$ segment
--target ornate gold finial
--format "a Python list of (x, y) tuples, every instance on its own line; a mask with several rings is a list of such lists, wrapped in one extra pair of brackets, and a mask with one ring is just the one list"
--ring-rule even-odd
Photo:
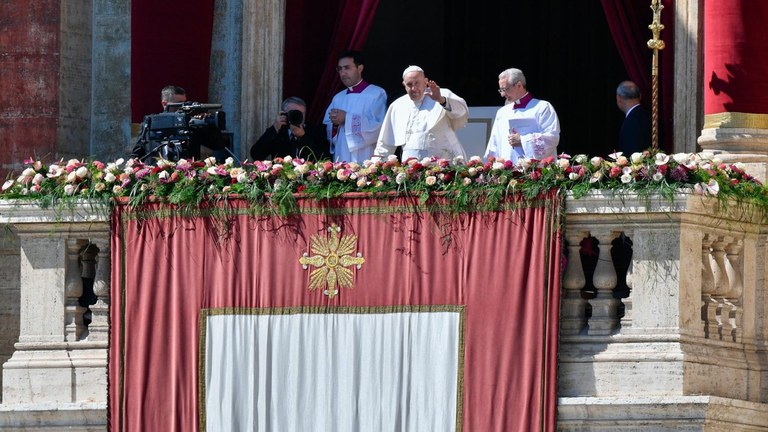
[(648, 41), (647, 44), (650, 49), (654, 50), (654, 54), (652, 75), (658, 75), (658, 62), (657, 60), (658, 50), (663, 50), (665, 47), (665, 43), (660, 37), (660, 33), (666, 27), (661, 22), (661, 12), (664, 7), (659, 0), (652, 0), (651, 4), (651, 8), (653, 12), (653, 21), (648, 27), (652, 32), (653, 38)]
[(650, 8), (653, 10), (653, 21), (648, 27), (652, 32), (653, 38), (647, 42), (648, 47), (653, 50), (651, 76), (652, 74), (652, 148), (654, 151), (658, 149), (658, 59), (658, 51), (665, 49), (665, 42), (660, 38), (660, 34), (664, 27), (661, 23), (661, 12), (664, 7), (659, 0), (652, 0)]
[(355, 266), (360, 269), (365, 260), (359, 252), (354, 256), (358, 236), (352, 235), (339, 236), (341, 229), (334, 223), (327, 229), (330, 233), (329, 237), (318, 235), (311, 236), (310, 250), (316, 255), (311, 257), (306, 253), (298, 260), (305, 270), (311, 265), (317, 268), (310, 273), (309, 291), (325, 286), (328, 288), (322, 292), (330, 298), (335, 297), (339, 291), (335, 288), (353, 288), (353, 271), (346, 267)]

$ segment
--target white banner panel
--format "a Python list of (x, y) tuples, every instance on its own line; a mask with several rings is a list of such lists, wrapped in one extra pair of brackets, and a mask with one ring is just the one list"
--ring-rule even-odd
[(282, 310), (276, 314), (244, 310), (242, 314), (211, 314), (204, 319), (205, 351), (201, 357), (205, 368), (205, 384), (201, 390), (205, 412), (201, 417), (207, 431), (236, 431), (291, 432), (325, 431), (346, 432), (373, 431), (454, 431), (456, 427), (462, 340), (462, 318), (460, 312), (322, 313), (288, 313)]

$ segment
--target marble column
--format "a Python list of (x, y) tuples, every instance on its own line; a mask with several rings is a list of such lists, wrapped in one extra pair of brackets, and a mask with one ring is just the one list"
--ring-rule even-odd
[(768, 39), (763, 38), (765, 22), (768, 17), (768, 3), (743, 0), (706, 1), (704, 13), (704, 126), (698, 141), (702, 149), (717, 152), (719, 158), (726, 162), (742, 162), (747, 164), (747, 171), (765, 181), (768, 159), (768, 81), (760, 78), (768, 76), (768, 60), (761, 53), (768, 51)]

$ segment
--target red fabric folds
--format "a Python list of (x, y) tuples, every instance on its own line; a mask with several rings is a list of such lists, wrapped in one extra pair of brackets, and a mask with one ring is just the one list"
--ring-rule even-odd
[[(642, 103), (651, 110), (652, 104), (652, 80), (651, 76), (652, 52), (647, 45), (647, 41), (652, 39), (652, 34), (648, 27), (654, 19), (649, 0), (630, 0), (622, 2), (611, 0), (601, 0), (609, 28), (630, 80), (636, 83), (640, 88), (643, 98)], [(673, 143), (673, 125), (674, 67), (673, 45), (674, 31), (674, 6), (672, 0), (662, 0), (663, 9), (661, 15), (662, 23), (665, 27), (660, 34), (666, 45), (665, 49), (659, 52), (659, 103), (660, 147), (671, 151)]]
[(147, 0), (132, 0), (131, 5), (131, 118), (134, 123), (141, 122), (144, 115), (162, 111), (161, 102), (161, 89), (167, 85), (176, 85), (185, 88), (189, 101), (208, 102), (208, 86), (213, 24), (214, 0), (157, 1)]
[[(315, 91), (310, 103), (307, 116), (310, 123), (315, 124), (322, 124), (322, 117), (333, 96), (342, 88), (336, 69), (338, 62), (337, 57), (347, 50), (361, 50), (370, 30), (379, 0), (367, 0), (357, 1), (341, 0), (339, 7), (339, 13), (334, 27), (334, 32), (327, 49), (322, 50), (325, 54), (325, 66), (322, 70), (319, 81), (314, 87)], [(286, 63), (291, 58), (286, 55)], [(286, 69), (290, 68), (291, 64), (286, 64)], [(302, 79), (308, 79), (305, 75)]]
[[(371, 307), (411, 305), (460, 305), (465, 306), (464, 355), (461, 408), (457, 421), (465, 431), (555, 430), (557, 340), (558, 336), (561, 244), (558, 230), (561, 199), (554, 191), (535, 205), (507, 212), (463, 214), (456, 216), (419, 212), (418, 198), (399, 198), (384, 202), (363, 196), (343, 198), (330, 204), (332, 211), (312, 200), (299, 200), (304, 214), (289, 218), (246, 216), (245, 203), (235, 200), (230, 217), (172, 217), (155, 204), (141, 210), (145, 219), (137, 220), (135, 210), (120, 206), (113, 215), (112, 317), (109, 378), (110, 424), (113, 431), (198, 431), (200, 416), (199, 338), (201, 309), (226, 307), (267, 308), (307, 306), (336, 307)], [(313, 256), (312, 239), (327, 237), (330, 224), (338, 224), (341, 236), (356, 236), (355, 248), (366, 260), (360, 269), (353, 268), (354, 288), (344, 288), (332, 299), (308, 287), (310, 271), (303, 269), (298, 260), (306, 253)]]
[(765, 18), (768, 14), (768, 2), (750, 2), (742, 0), (707, 1), (704, 10), (704, 42), (704, 115), (731, 112), (768, 114), (768, 81), (754, 78), (768, 76), (768, 59), (763, 55), (768, 47), (768, 39), (764, 35)]

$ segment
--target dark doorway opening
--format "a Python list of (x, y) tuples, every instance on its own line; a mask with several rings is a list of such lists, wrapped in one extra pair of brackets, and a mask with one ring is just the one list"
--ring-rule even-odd
[(573, 154), (606, 155), (614, 150), (622, 117), (615, 103), (615, 87), (628, 76), (612, 39), (600, 1), (567, 2), (547, 0), (501, 2), (488, 0), (458, 1), (432, 1), (419, 2), (381, 1), (365, 47), (369, 64), (366, 68), (367, 78), (386, 89), (391, 98), (404, 94), (400, 78), (403, 69), (410, 64), (419, 64), (431, 78), (465, 98), (470, 106), (501, 106), (503, 102), (497, 91), (499, 73), (510, 66), (524, 70), (530, 92), (536, 97), (550, 101), (558, 112), (562, 133), (558, 150)]

